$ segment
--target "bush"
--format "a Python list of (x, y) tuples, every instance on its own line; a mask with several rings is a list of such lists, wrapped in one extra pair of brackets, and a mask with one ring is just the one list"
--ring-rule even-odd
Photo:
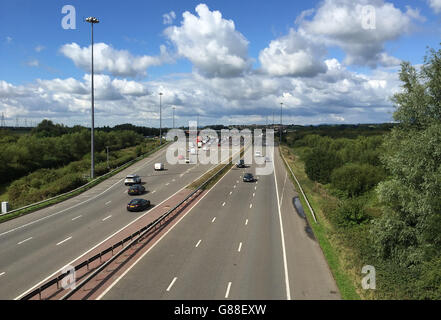
[(337, 168), (332, 172), (330, 180), (332, 187), (344, 192), (347, 196), (351, 197), (358, 196), (371, 189), (386, 177), (385, 176), (384, 172), (381, 168), (366, 164), (349, 163), (339, 168)]
[(309, 179), (325, 184), (330, 182), (331, 174), (333, 170), (341, 165), (341, 161), (336, 153), (321, 149), (315, 147), (311, 152), (307, 154), (305, 164), (305, 171)]
[(360, 198), (351, 198), (345, 200), (340, 203), (334, 211), (332, 217), (331, 217), (335, 224), (341, 227), (348, 227), (361, 224), (369, 220), (369, 217), (365, 210), (364, 205), (364, 200)]

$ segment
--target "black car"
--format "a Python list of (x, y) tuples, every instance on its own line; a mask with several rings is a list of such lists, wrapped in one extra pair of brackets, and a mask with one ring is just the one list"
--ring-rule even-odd
[(133, 199), (128, 203), (127, 208), (128, 211), (141, 211), (150, 207), (150, 202), (149, 200), (141, 199)]
[(236, 165), (237, 168), (245, 168), (245, 164), (243, 159), (240, 159), (238, 163)]
[(255, 179), (251, 173), (245, 173), (243, 177), (243, 181), (246, 182), (254, 182), (255, 180)]
[(131, 195), (140, 195), (144, 193), (145, 192), (145, 188), (144, 186), (139, 184), (131, 185), (128, 191), (128, 194)]

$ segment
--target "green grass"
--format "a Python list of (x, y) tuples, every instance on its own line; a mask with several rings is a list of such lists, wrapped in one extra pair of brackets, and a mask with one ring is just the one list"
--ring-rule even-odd
[[(296, 176), (300, 183), (316, 216), (318, 223), (315, 222), (312, 215), (302, 194), (299, 191), (299, 198), (305, 211), (309, 223), (318, 241), (326, 259), (339, 289), (342, 299), (347, 300), (359, 300), (360, 296), (358, 294), (352, 278), (343, 265), (344, 263), (341, 258), (346, 254), (348, 248), (338, 247), (336, 243), (332, 241), (335, 236), (332, 228), (322, 213), (322, 207), (323, 199), (321, 194), (317, 192), (313, 182), (308, 179), (304, 171), (303, 163), (286, 147), (282, 146), (279, 150), (284, 156), (288, 164)], [(290, 175), (293, 184), (297, 186), (294, 178)]]

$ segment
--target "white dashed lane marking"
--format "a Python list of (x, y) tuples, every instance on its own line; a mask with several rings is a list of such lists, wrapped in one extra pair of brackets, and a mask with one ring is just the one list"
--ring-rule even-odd
[(231, 288), (231, 284), (233, 283), (229, 282), (227, 286), (226, 295), (225, 293), (225, 298), (228, 298), (229, 297), (229, 293)]
[(73, 236), (69, 237), (56, 244), (57, 246), (73, 238), (71, 237)]
[(28, 238), (17, 243), (17, 245), (23, 244), (24, 243), (32, 239), (33, 239), (33, 237), (29, 237), (31, 238)]
[(177, 279), (177, 277), (174, 277), (174, 278), (166, 290), (166, 291), (170, 291), (170, 290), (174, 284)]

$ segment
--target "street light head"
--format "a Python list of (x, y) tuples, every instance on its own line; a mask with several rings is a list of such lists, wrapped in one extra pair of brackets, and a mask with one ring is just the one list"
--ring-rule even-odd
[(159, 95), (163, 95), (163, 93), (161, 92), (159, 92)]
[(86, 22), (93, 23), (99, 23), (99, 20), (97, 18), (93, 17), (89, 17), (85, 19)]

